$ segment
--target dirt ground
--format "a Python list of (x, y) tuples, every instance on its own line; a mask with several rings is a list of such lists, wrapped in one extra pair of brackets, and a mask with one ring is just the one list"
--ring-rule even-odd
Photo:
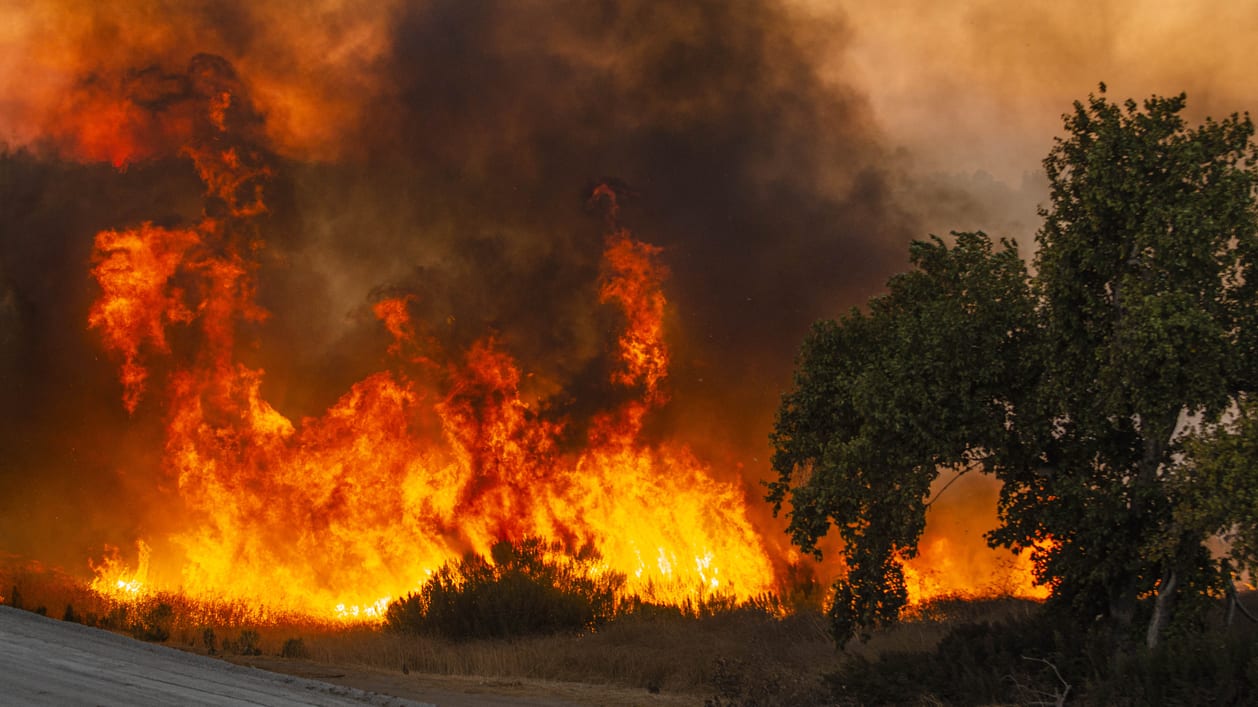
[(633, 707), (641, 705), (658, 705), (664, 707), (702, 705), (702, 700), (695, 697), (649, 693), (645, 690), (602, 685), (521, 679), (500, 680), (475, 677), (389, 672), (357, 667), (331, 666), (311, 661), (265, 656), (251, 657), (231, 657), (231, 662), (285, 674), (397, 697), (436, 704), (440, 707), (496, 707), (500, 706), (541, 707), (566, 707), (596, 705), (608, 707)]

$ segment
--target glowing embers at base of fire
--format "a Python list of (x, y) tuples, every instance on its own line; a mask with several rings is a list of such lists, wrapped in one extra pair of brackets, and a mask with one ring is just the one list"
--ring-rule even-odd
[(118, 548), (106, 545), (106, 556), (99, 563), (90, 563), (96, 576), (90, 584), (91, 590), (105, 597), (122, 600), (134, 599), (147, 592), (151, 549), (148, 544), (141, 540), (137, 542), (138, 559), (136, 566), (133, 570), (122, 560)]
[(386, 595), (367, 605), (352, 605), (338, 604), (335, 608), (335, 618), (346, 622), (366, 621), (373, 622), (382, 620), (385, 616), (389, 605), (393, 598)]

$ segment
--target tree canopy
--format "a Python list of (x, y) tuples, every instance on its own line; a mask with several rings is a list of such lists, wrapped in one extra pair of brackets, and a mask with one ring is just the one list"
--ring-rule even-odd
[[(1114, 104), (1101, 92), (1075, 105), (1044, 164), (1051, 189), (1030, 270), (1014, 243), (970, 232), (910, 245), (911, 271), (892, 277), (884, 294), (837, 320), (819, 322), (801, 346), (793, 389), (784, 395), (772, 437), (774, 478), (766, 499), (787, 512), (792, 541), (811, 552), (833, 526), (839, 535), (846, 572), (835, 586), (832, 626), (839, 641), (897, 617), (906, 599), (901, 562), (915, 554), (932, 482), (944, 468), (992, 473), (1003, 482), (992, 544), (1034, 553), (1038, 578), (1052, 588), (1052, 603), (1087, 621), (1099, 616), (1120, 631), (1146, 620), (1151, 645), (1175, 621), (1189, 622), (1202, 599), (1227, 589), (1238, 570), (1254, 567), (1253, 506), (1258, 479), (1252, 456), (1253, 423), (1235, 423), (1258, 374), (1258, 274), (1253, 272), (1258, 239), (1254, 129), (1247, 115), (1190, 127), (1182, 117), (1185, 95)], [(1213, 557), (1204, 541), (1220, 532), (1233, 534), (1233, 552)]]

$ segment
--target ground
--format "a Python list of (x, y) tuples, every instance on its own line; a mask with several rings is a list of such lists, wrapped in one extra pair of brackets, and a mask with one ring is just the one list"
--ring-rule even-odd
[(133, 705), (138, 707), (261, 704), (283, 707), (300, 705), (331, 706), (349, 705), (462, 707), (504, 705), (532, 707), (562, 707), (572, 705), (683, 705), (694, 701), (652, 694), (642, 690), (534, 680), (488, 680), (481, 678), (392, 673), (364, 668), (332, 666), (310, 661), (268, 657), (234, 657), (231, 662), (188, 653), (69, 622), (58, 621), (33, 613), (0, 606), (0, 705)]
[(696, 698), (674, 695), (651, 694), (645, 690), (603, 685), (528, 679), (491, 679), (479, 677), (437, 675), (417, 673), (402, 674), (359, 667), (331, 666), (311, 661), (260, 656), (256, 657), (232, 657), (232, 662), (295, 676), (323, 681), (337, 685), (433, 703), (442, 707), (494, 707), (498, 706), (527, 707), (566, 707), (584, 705), (602, 705), (608, 707), (630, 707), (640, 705), (680, 706), (697, 704)]

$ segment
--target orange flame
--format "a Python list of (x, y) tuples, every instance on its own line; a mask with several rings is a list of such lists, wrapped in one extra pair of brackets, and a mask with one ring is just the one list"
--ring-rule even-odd
[[(181, 589), (194, 596), (242, 598), (282, 609), (362, 618), (378, 616), (389, 599), (416, 589), (435, 568), (469, 550), (485, 553), (500, 539), (546, 538), (574, 550), (591, 547), (602, 556), (605, 568), (627, 575), (627, 592), (676, 603), (714, 592), (742, 599), (771, 590), (774, 570), (761, 539), (749, 521), (742, 488), (720, 480), (682, 444), (645, 445), (639, 434), (648, 410), (662, 403), (668, 359), (663, 336), (665, 305), (659, 251), (614, 225), (607, 237), (600, 300), (622, 310), (626, 327), (616, 342), (620, 361), (610, 382), (638, 395), (595, 416), (584, 443), (571, 450), (569, 425), (522, 400), (519, 366), (492, 336), (478, 341), (453, 363), (437, 367), (408, 312), (409, 296), (380, 300), (373, 309), (392, 336), (396, 369), (377, 373), (355, 384), (320, 417), (293, 422), (271, 406), (260, 393), (265, 371), (244, 366), (234, 356), (237, 323), (266, 317), (254, 302), (253, 254), (260, 246), (247, 222), (265, 210), (263, 187), (270, 170), (249, 146), (213, 138), (186, 147), (218, 208), (192, 230), (166, 230), (146, 224), (131, 230), (98, 234), (93, 273), (102, 290), (89, 315), (89, 326), (101, 330), (106, 348), (121, 354), (125, 406), (134, 412), (149, 381), (147, 360), (171, 354), (166, 337), (169, 326), (195, 326), (202, 346), (191, 362), (175, 363), (165, 380), (168, 419), (165, 462), (189, 511), (189, 523), (171, 537), (184, 554)], [(208, 127), (216, 136), (232, 125), (230, 91), (207, 91)], [(99, 566), (100, 583), (122, 582), (123, 571), (114, 559)]]
[(141, 540), (137, 545), (138, 557), (136, 569), (130, 569), (122, 559), (117, 548), (110, 546), (106, 547), (106, 556), (99, 564), (95, 563), (91, 564), (96, 576), (90, 586), (92, 590), (99, 594), (120, 599), (129, 599), (134, 598), (146, 592), (148, 579), (151, 548)]
[(911, 608), (941, 597), (973, 598), (982, 596), (1005, 595), (1034, 599), (1046, 599), (1049, 589), (1034, 582), (1034, 563), (1029, 550), (1016, 555), (1007, 551), (995, 551), (987, 547), (984, 533), (996, 526), (995, 507), (1000, 484), (990, 477), (968, 474), (954, 481), (944, 474), (936, 482), (932, 493), (938, 500), (928, 508), (926, 529), (919, 543), (917, 557), (905, 563), (904, 570)]
[[(222, 67), (205, 62), (171, 118), (178, 124), (155, 132), (163, 139), (189, 134), (179, 152), (192, 160), (206, 188), (206, 213), (191, 229), (163, 229), (150, 224), (97, 234), (92, 272), (102, 291), (87, 317), (108, 350), (119, 356), (124, 406), (134, 413), (149, 388), (160, 387), (166, 418), (165, 465), (187, 512), (169, 538), (181, 557), (157, 558), (143, 545), (139, 568), (130, 572), (115, 553), (96, 567), (98, 591), (117, 595), (153, 589), (148, 564), (175, 564), (182, 569), (179, 588), (193, 598), (246, 600), (273, 609), (352, 618), (379, 618), (389, 600), (414, 590), (439, 566), (471, 550), (486, 555), (496, 541), (539, 537), (574, 551), (593, 549), (603, 559), (597, 570), (625, 574), (628, 593), (674, 604), (715, 594), (742, 600), (777, 588), (774, 564), (750, 514), (744, 487), (723, 480), (680, 441), (644, 441), (643, 424), (667, 401), (668, 351), (665, 339), (666, 303), (661, 248), (640, 241), (618, 223), (617, 191), (603, 184), (590, 197), (606, 209), (607, 223), (598, 299), (623, 315), (608, 383), (617, 401), (581, 424), (552, 412), (545, 399), (525, 402), (520, 365), (492, 335), (459, 352), (442, 352), (411, 316), (412, 295), (380, 299), (372, 310), (392, 338), (390, 367), (356, 382), (320, 416), (293, 421), (261, 395), (265, 372), (237, 360), (239, 323), (267, 318), (255, 299), (257, 254), (263, 246), (256, 217), (266, 212), (265, 187), (272, 172), (265, 153), (249, 140), (249, 102), (235, 93), (239, 85)], [(975, 559), (950, 542), (954, 530), (937, 536), (929, 526), (920, 558), (906, 568), (913, 602), (957, 591), (981, 592), (988, 586), (967, 575), (958, 558)], [(192, 355), (173, 353), (167, 338), (177, 326), (197, 345)], [(1028, 564), (1006, 572), (1017, 591), (1034, 597)], [(155, 152), (156, 147), (126, 147), (111, 153), (116, 165)], [(135, 132), (127, 128), (116, 141), (125, 147)]]
[(184, 304), (183, 291), (171, 285), (171, 280), (189, 250), (200, 242), (198, 233), (188, 230), (168, 230), (146, 224), (129, 231), (107, 231), (97, 235), (92, 273), (102, 288), (102, 295), (90, 309), (89, 327), (101, 329), (107, 347), (123, 354), (121, 377), (124, 387), (124, 405), (133, 413), (143, 392), (148, 373), (140, 362), (142, 346), (147, 345), (157, 353), (167, 353), (166, 326), (170, 323), (191, 321), (193, 314)]

